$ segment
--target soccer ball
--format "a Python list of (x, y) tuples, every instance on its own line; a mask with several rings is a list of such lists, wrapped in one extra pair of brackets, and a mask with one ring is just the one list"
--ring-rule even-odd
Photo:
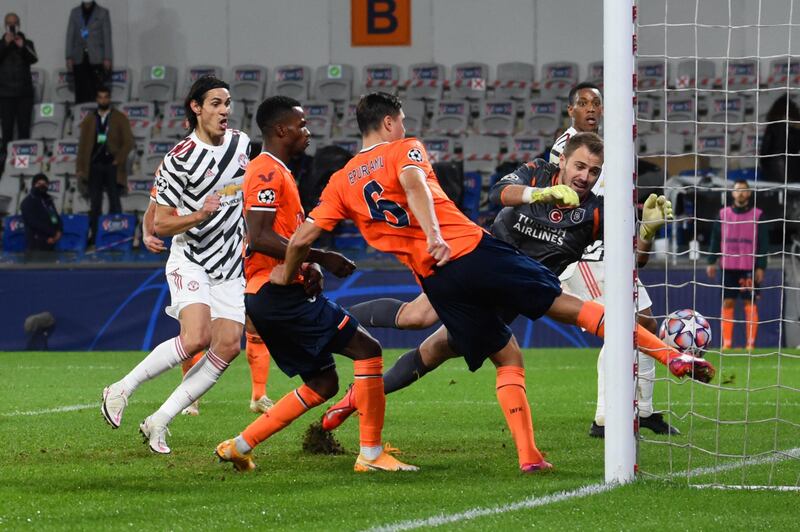
[(686, 353), (695, 356), (702, 356), (704, 352), (711, 342), (712, 337), (709, 323), (705, 317), (693, 309), (683, 309), (672, 313), (664, 319), (659, 330), (659, 338), (666, 344), (676, 349), (682, 353)]

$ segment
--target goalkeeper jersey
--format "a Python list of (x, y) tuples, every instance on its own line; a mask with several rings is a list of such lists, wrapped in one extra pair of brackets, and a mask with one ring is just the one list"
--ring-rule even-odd
[[(539, 203), (503, 208), (497, 216), (491, 228), (492, 234), (514, 246), (530, 257), (542, 263), (558, 276), (569, 265), (579, 260), (587, 246), (603, 236), (603, 199), (590, 192), (576, 208), (562, 208), (551, 204)], [(501, 179), (491, 190), (491, 198), (498, 202), (503, 189), (511, 184), (544, 188), (558, 184), (559, 166), (538, 159), (524, 165)]]

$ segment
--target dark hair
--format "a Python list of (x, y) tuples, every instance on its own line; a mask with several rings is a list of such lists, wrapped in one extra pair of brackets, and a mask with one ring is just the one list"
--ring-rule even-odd
[(97, 94), (102, 93), (111, 94), (111, 91), (109, 87), (105, 85), (100, 85), (102, 86), (97, 87), (96, 92)]
[(766, 122), (775, 122), (787, 120), (787, 115), (789, 121), (800, 121), (800, 110), (795, 102), (785, 94), (774, 101), (767, 113), (766, 118)]
[(576, 134), (569, 139), (564, 148), (563, 153), (566, 160), (572, 155), (572, 153), (582, 146), (585, 146), (591, 154), (599, 156), (604, 156), (604, 146), (602, 138), (597, 134), (590, 132), (582, 132)]
[(291, 112), (292, 108), (301, 106), (300, 102), (293, 98), (279, 95), (270, 97), (264, 100), (259, 106), (256, 113), (256, 123), (262, 133), (263, 137), (266, 138), (271, 136), (270, 131), (279, 123), (283, 120), (286, 115)]
[(359, 129), (362, 134), (366, 134), (379, 128), (381, 123), (386, 116), (394, 117), (399, 115), (402, 107), (402, 103), (396, 96), (383, 92), (375, 92), (362, 97), (357, 105), (356, 114)]
[(734, 187), (738, 184), (743, 184), (748, 188), (746, 189), (750, 189), (748, 181), (745, 179), (736, 179), (734, 182)]
[(197, 128), (197, 117), (191, 108), (191, 102), (195, 101), (202, 106), (207, 92), (213, 89), (219, 88), (230, 89), (229, 85), (224, 81), (219, 79), (212, 75), (205, 75), (198, 78), (192, 85), (184, 101), (184, 105), (186, 117), (190, 125), (190, 130)]
[(581, 82), (576, 85), (569, 91), (568, 96), (568, 101), (569, 105), (575, 105), (575, 98), (578, 92), (583, 89), (590, 89), (597, 90), (602, 98), (602, 93), (597, 85), (591, 82)]
[(36, 184), (38, 181), (42, 181), (42, 180), (48, 183), (49, 185), (49, 179), (46, 174), (42, 173), (37, 173), (39, 174), (34, 175), (32, 179), (31, 184), (32, 186)]

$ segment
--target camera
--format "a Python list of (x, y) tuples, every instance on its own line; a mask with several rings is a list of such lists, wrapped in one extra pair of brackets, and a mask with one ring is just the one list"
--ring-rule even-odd
[(9, 25), (8, 28), (9, 33), (16, 35), (18, 31), (18, 29), (16, 25)]

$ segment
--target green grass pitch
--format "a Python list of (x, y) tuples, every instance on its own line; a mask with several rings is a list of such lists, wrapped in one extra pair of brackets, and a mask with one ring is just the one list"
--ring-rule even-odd
[[(722, 458), (706, 452), (759, 454), (773, 449), (790, 450), (800, 447), (800, 396), (800, 361), (787, 357), (724, 358), (716, 382), (725, 382), (723, 391), (688, 382), (659, 381), (656, 388), (656, 409), (666, 409), (670, 401), (673, 422), (684, 434), (671, 439), (646, 432), (640, 446), (640, 481), (600, 492), (603, 478), (603, 442), (586, 436), (594, 411), (596, 351), (592, 350), (526, 350), (528, 394), (532, 407), (537, 443), (557, 469), (553, 473), (527, 476), (519, 473), (514, 448), (494, 396), (494, 371), (488, 365), (472, 375), (460, 360), (451, 361), (412, 386), (388, 397), (384, 438), (403, 451), (402, 459), (421, 467), (420, 473), (356, 474), (352, 469), (357, 449), (357, 422), (351, 419), (335, 433), (349, 453), (337, 456), (307, 455), (301, 449), (302, 432), (325, 411), (319, 407), (259, 447), (254, 453), (258, 468), (253, 474), (235, 474), (229, 464), (219, 464), (211, 454), (217, 442), (235, 435), (256, 417), (248, 411), (249, 377), (245, 356), (239, 356), (217, 386), (202, 399), (199, 418), (178, 417), (171, 426), (172, 456), (152, 456), (138, 435), (138, 423), (160, 405), (181, 378), (177, 369), (141, 387), (131, 401), (119, 430), (111, 430), (102, 420), (98, 406), (102, 387), (119, 378), (144, 356), (138, 352), (70, 353), (0, 353), (0, 441), (4, 456), (0, 466), (0, 529), (67, 529), (194, 530), (212, 529), (341, 530), (422, 528), (516, 530), (525, 528), (621, 530), (642, 529), (715, 530), (796, 529), (798, 492), (697, 489), (687, 486), (686, 468), (706, 468), (692, 483), (798, 485), (800, 459), (739, 461)], [(267, 392), (274, 400), (299, 384), (284, 377), (273, 365)], [(342, 387), (352, 380), (352, 363), (338, 358)], [(401, 352), (387, 351), (387, 368)], [(745, 395), (739, 388), (760, 389)], [(775, 391), (774, 383), (790, 387)], [(747, 426), (732, 422), (748, 418)]]

